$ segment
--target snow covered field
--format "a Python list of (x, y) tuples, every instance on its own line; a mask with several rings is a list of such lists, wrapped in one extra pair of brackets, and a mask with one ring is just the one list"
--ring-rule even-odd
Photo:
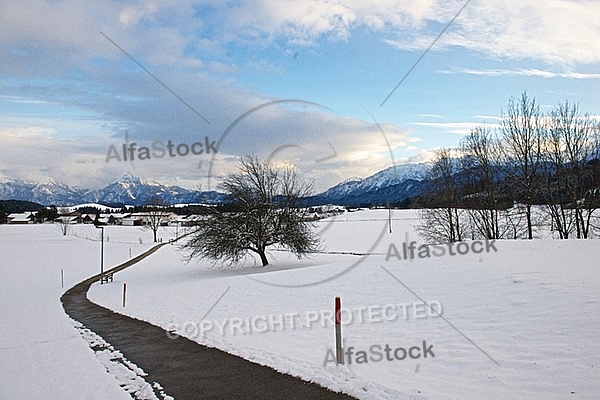
[[(166, 246), (140, 263), (116, 274), (114, 283), (93, 285), (88, 295), (93, 301), (125, 314), (145, 320), (198, 341), (365, 399), (593, 399), (600, 393), (600, 344), (596, 338), (600, 328), (600, 247), (597, 240), (583, 241), (572, 240), (496, 241), (497, 252), (409, 260), (385, 259), (391, 242), (402, 252), (402, 242), (419, 241), (412, 226), (417, 222), (414, 211), (395, 211), (392, 235), (387, 231), (387, 210), (350, 212), (318, 224), (324, 240), (324, 253), (300, 261), (279, 250), (271, 252), (271, 266), (263, 268), (248, 260), (246, 269), (218, 269), (205, 262), (187, 264), (176, 246)], [(108, 374), (64, 312), (59, 300), (63, 291), (99, 270), (99, 231), (90, 226), (75, 226), (71, 236), (63, 237), (53, 225), (0, 226), (0, 253), (2, 257), (2, 324), (0, 328), (0, 398), (129, 399), (112, 375)], [(130, 247), (134, 256), (150, 247), (151, 232), (134, 227), (106, 227), (105, 267), (127, 260)], [(353, 364), (339, 367), (327, 361), (328, 350), (334, 349), (334, 329), (330, 322), (335, 296), (340, 296), (346, 312), (343, 333), (346, 348), (354, 347)], [(435, 356), (397, 359), (357, 363), (356, 353), (376, 345), (408, 349), (426, 342)], [(444, 320), (420, 304), (421, 299), (442, 305)], [(127, 282), (127, 307), (122, 308), (122, 282)], [(60, 286), (60, 268), (65, 272), (65, 289)], [(158, 234), (166, 239), (174, 232), (160, 230)], [(349, 312), (353, 312), (353, 322), (348, 324)]]
[[(63, 310), (60, 298), (65, 290), (86, 278), (99, 272), (100, 243), (99, 238), (100, 231), (92, 226), (74, 226), (70, 236), (62, 236), (55, 225), (44, 224), (40, 225), (0, 225), (0, 261), (1, 269), (0, 290), (2, 322), (0, 326), (0, 399), (131, 399), (113, 376), (109, 375)], [(131, 229), (127, 231), (108, 226), (104, 234), (110, 239), (105, 244), (105, 266), (113, 265), (129, 259), (129, 248), (134, 256), (151, 247), (152, 232)], [(61, 268), (64, 273), (64, 290), (61, 286)]]
[[(166, 246), (146, 260), (116, 275), (115, 282), (105, 285), (94, 284), (88, 295), (95, 302), (253, 361), (341, 390), (363, 399), (485, 399), (592, 399), (600, 392), (600, 344), (596, 338), (600, 328), (600, 247), (597, 240), (583, 241), (496, 241), (497, 251), (425, 259), (403, 260), (385, 258), (391, 242), (401, 251), (403, 242), (418, 241), (412, 225), (416, 223), (415, 211), (395, 211), (392, 235), (386, 230), (387, 210), (346, 213), (330, 222), (320, 221), (326, 253), (300, 261), (283, 252), (271, 252), (271, 266), (262, 269), (249, 260), (246, 269), (217, 269), (206, 263), (186, 263), (176, 246)], [(351, 365), (337, 366), (327, 360), (328, 349), (334, 349), (334, 330), (329, 321), (335, 295), (342, 298), (343, 307), (354, 312), (353, 321), (342, 326), (346, 349), (352, 346), (355, 353), (375, 345), (392, 348), (431, 345), (434, 357), (388, 361), (385, 354), (380, 362), (357, 363), (356, 354)], [(417, 304), (421, 300), (441, 303), (445, 320)], [(121, 307), (122, 283), (128, 284), (127, 307)], [(372, 253), (368, 258), (353, 254)]]

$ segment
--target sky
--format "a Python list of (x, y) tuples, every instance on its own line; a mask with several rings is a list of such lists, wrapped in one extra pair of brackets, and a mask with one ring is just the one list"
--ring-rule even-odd
[[(600, 116), (600, 9), (595, 1), (571, 0), (442, 1), (438, 0), (323, 1), (281, 0), (231, 1), (144, 1), (8, 0), (0, 3), (0, 178), (45, 182), (51, 180), (78, 186), (99, 188), (126, 172), (147, 180), (190, 188), (215, 189), (219, 177), (231, 173), (240, 157), (250, 153), (277, 163), (293, 163), (320, 191), (352, 177), (365, 177), (392, 165), (429, 161), (437, 148), (457, 146), (467, 131), (483, 123), (495, 129), (509, 100), (525, 91), (548, 112), (560, 102), (578, 103), (582, 111)], [(122, 145), (131, 146), (134, 159), (123, 160)], [(152, 145), (165, 149), (163, 153), (152, 149)], [(174, 145), (169, 155), (168, 142)]]

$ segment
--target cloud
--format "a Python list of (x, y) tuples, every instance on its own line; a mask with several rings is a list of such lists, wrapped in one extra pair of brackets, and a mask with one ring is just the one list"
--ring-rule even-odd
[(523, 76), (531, 77), (552, 78), (581, 79), (600, 79), (600, 73), (585, 73), (570, 71), (572, 72), (557, 72), (532, 68), (528, 69), (481, 69), (459, 68), (441, 71), (442, 73), (453, 74), (464, 74), (489, 77), (500, 77)]
[[(76, 91), (68, 90), (70, 82), (50, 87), (25, 85), (15, 88), (26, 98), (50, 98), (65, 109), (66, 114), (48, 118), (44, 115), (21, 118), (0, 118), (0, 139), (7, 157), (0, 156), (0, 169), (11, 171), (12, 177), (33, 180), (52, 178), (70, 183), (101, 186), (126, 170), (143, 178), (193, 188), (197, 182), (214, 187), (217, 177), (232, 172), (240, 155), (252, 153), (268, 159), (275, 151), (277, 160), (290, 159), (302, 172), (316, 180), (316, 187), (322, 190), (345, 179), (347, 174), (365, 176), (391, 165), (391, 155), (397, 148), (404, 148), (418, 141), (409, 131), (389, 123), (381, 123), (385, 138), (375, 123), (339, 115), (325, 107), (302, 101), (264, 106), (274, 100), (243, 91), (225, 82), (218, 82), (199, 74), (181, 74), (165, 81), (178, 95), (212, 121), (208, 125), (178, 99), (144, 73), (134, 72), (115, 74), (110, 70), (96, 75), (88, 90)], [(113, 145), (119, 149), (126, 141), (126, 131), (128, 143), (136, 142), (138, 146), (150, 146), (155, 141), (191, 144), (206, 137), (220, 144), (216, 157), (192, 156), (143, 160), (132, 163), (115, 161), (105, 162), (109, 147)], [(229, 126), (241, 116), (257, 107), (257, 111), (250, 113), (234, 126)], [(45, 140), (28, 140), (32, 135)], [(102, 92), (96, 92), (96, 87), (102, 87)], [(208, 169), (212, 161), (211, 178)], [(62, 93), (53, 99), (53, 93)], [(40, 155), (33, 160), (31, 154)]]
[(392, 165), (392, 155), (397, 149), (406, 147), (420, 140), (406, 130), (391, 124), (380, 124), (385, 136), (381, 132), (376, 124), (358, 119), (340, 116), (321, 106), (302, 102), (285, 104), (276, 104), (260, 107), (242, 119), (220, 139), (219, 155), (216, 163), (212, 165), (214, 175), (221, 175), (232, 172), (238, 155), (245, 154), (256, 154), (262, 158), (280, 162), (287, 161), (297, 166), (305, 175), (315, 179), (316, 189), (323, 190), (352, 175), (366, 176)]
[(469, 122), (441, 122), (437, 123), (431, 122), (411, 122), (410, 125), (440, 129), (447, 133), (459, 135), (466, 135), (476, 124)]
[[(320, 2), (289, 0), (262, 0), (217, 6), (203, 1), (180, 1), (175, 4), (165, 0), (119, 2), (62, 0), (47, 2), (26, 0), (19, 2), (4, 2), (0, 8), (0, 69), (17, 74), (49, 72), (58, 73), (75, 65), (82, 66), (97, 58), (122, 59), (123, 55), (101, 35), (101, 30), (127, 51), (152, 65), (188, 65), (199, 68), (219, 54), (224, 55), (231, 44), (251, 48), (266, 48), (270, 46), (317, 46), (321, 40), (349, 40), (356, 31), (366, 29), (390, 45), (406, 50), (425, 50), (464, 5), (464, 1), (414, 0), (400, 2), (389, 0), (359, 0)], [(571, 1), (565, 0), (507, 0), (502, 2), (470, 2), (431, 50), (435, 51), (459, 47), (492, 57), (540, 60), (553, 65), (568, 66), (600, 62), (600, 31), (597, 22), (600, 18), (600, 10), (592, 0)]]
[(39, 126), (31, 126), (24, 128), (7, 129), (0, 127), (0, 168), (7, 177), (37, 182), (43, 182), (53, 180), (73, 185), (98, 186), (103, 183), (103, 177), (98, 175), (98, 153), (103, 147), (99, 144), (92, 144), (88, 142), (80, 142), (55, 138), (51, 129)]
[(18, 96), (14, 96), (0, 95), (0, 101), (17, 103), (28, 104), (48, 104), (48, 102), (44, 100), (37, 99), (25, 98)]
[(124, 6), (119, 13), (118, 17), (119, 21), (122, 25), (127, 26), (136, 25), (140, 20), (145, 19), (151, 19), (157, 14), (158, 10), (155, 4), (147, 3), (146, 4), (132, 5), (128, 5)]
[(502, 118), (498, 116), (488, 115), (476, 115), (475, 118), (480, 119), (486, 121), (490, 120), (495, 121), (500, 121)]
[[(446, 133), (458, 135), (464, 135), (468, 134), (470, 130), (476, 127), (484, 124), (484, 123), (480, 122), (467, 121), (465, 122), (410, 122), (409, 125), (419, 126), (438, 129), (442, 130)], [(487, 127), (492, 129), (499, 126), (497, 123), (493, 123), (485, 122), (485, 125)], [(477, 118), (488, 119), (492, 119), (497, 120), (497, 117), (484, 117), (482, 116)]]
[(418, 153), (412, 156), (407, 157), (403, 157), (397, 160), (397, 164), (426, 163), (432, 161), (435, 157), (435, 149), (423, 149), (418, 151)]
[[(493, 58), (504, 58), (516, 60), (539, 60), (551, 65), (566, 67), (582, 64), (592, 64), (600, 61), (600, 31), (596, 22), (600, 17), (600, 10), (595, 2), (590, 0), (584, 1), (553, 0), (541, 2), (534, 0), (509, 0), (501, 2), (470, 2), (464, 10), (434, 46), (432, 51), (456, 48), (463, 48)], [(444, 25), (449, 22), (464, 2), (436, 2), (435, 8), (443, 11), (424, 13), (422, 29), (405, 33), (405, 24), (391, 20), (387, 23), (399, 29), (397, 36), (385, 39), (387, 43), (397, 48), (410, 50), (427, 49), (442, 30)]]
[(268, 60), (262, 59), (260, 60), (251, 60), (249, 63), (250, 68), (254, 70), (259, 72), (263, 72), (280, 73), (282, 69), (282, 66), (280, 62), (272, 62)]
[(461, 25), (462, 32), (449, 34), (448, 43), (472, 48), (489, 54), (517, 59), (535, 59), (542, 60), (551, 64), (566, 65), (593, 63), (600, 61), (600, 31), (596, 22), (600, 16), (600, 12), (595, 1), (577, 1), (553, 0), (541, 2), (533, 0), (525, 1), (511, 0), (500, 3), (481, 2), (478, 7), (469, 9)]

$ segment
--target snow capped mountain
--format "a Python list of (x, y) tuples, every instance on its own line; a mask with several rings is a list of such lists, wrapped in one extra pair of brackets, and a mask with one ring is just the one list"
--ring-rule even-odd
[(49, 205), (53, 204), (59, 206), (86, 203), (119, 204), (124, 205), (143, 205), (150, 199), (157, 196), (168, 204), (179, 203), (213, 203), (221, 201), (224, 195), (216, 192), (204, 192), (192, 191), (176, 186), (167, 186), (155, 182), (145, 181), (128, 173), (124, 173), (112, 181), (105, 187), (99, 190), (74, 187), (51, 181), (47, 183), (34, 183), (10, 179), (3, 179), (0, 183), (0, 199), (9, 200), (7, 199), (24, 200)]
[(42, 204), (67, 204), (75, 202), (84, 197), (89, 193), (89, 189), (74, 187), (70, 187), (66, 185), (52, 181), (45, 183), (34, 183), (11, 179), (5, 179), (0, 184), (0, 199), (6, 200), (11, 199), (24, 200)]
[(225, 195), (217, 192), (201, 192), (190, 190), (177, 186), (169, 186), (151, 181), (145, 181), (126, 172), (114, 180), (98, 192), (98, 202), (106, 204), (122, 204), (143, 205), (151, 199), (157, 197), (168, 204), (185, 203), (219, 203)]
[[(99, 190), (74, 187), (52, 181), (45, 183), (33, 183), (9, 179), (0, 179), (0, 200), (10, 199), (31, 201), (42, 204), (62, 206), (86, 203), (100, 203), (108, 205), (142, 205), (155, 196), (168, 204), (189, 203), (203, 203), (214, 204), (222, 202), (226, 196), (221, 192), (200, 192), (176, 186), (169, 186), (150, 181), (145, 181), (128, 173), (124, 173)], [(347, 205), (352, 206), (356, 205), (396, 203), (423, 193), (427, 187), (426, 176), (427, 164), (407, 164), (388, 168), (366, 178), (351, 178), (309, 199), (308, 203), (315, 205), (330, 204)]]
[(353, 179), (347, 180), (333, 187), (322, 193), (312, 197), (309, 201), (310, 204), (325, 204), (330, 203), (351, 206), (394, 203), (402, 202), (408, 198), (418, 196), (427, 190), (427, 179), (428, 164), (407, 164), (390, 167), (364, 179)]
[(98, 201), (105, 203), (142, 204), (151, 198), (157, 196), (162, 198), (165, 193), (169, 193), (169, 187), (160, 185), (153, 182), (145, 182), (127, 172), (112, 181), (104, 188), (99, 191), (98, 196)]
[(427, 174), (428, 168), (427, 164), (422, 163), (420, 164), (411, 164), (399, 165), (390, 167), (364, 179), (355, 179), (347, 180), (329, 189), (320, 195), (328, 197), (337, 197), (376, 191), (382, 188), (399, 184), (408, 180), (421, 181), (425, 179)]
[(142, 180), (128, 172), (124, 172), (119, 176), (112, 180), (109, 184), (141, 184)]

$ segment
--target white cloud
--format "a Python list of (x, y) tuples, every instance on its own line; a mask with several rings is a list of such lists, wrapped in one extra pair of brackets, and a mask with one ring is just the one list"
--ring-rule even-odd
[(0, 95), (0, 101), (11, 102), (15, 103), (28, 104), (47, 104), (50, 102), (43, 100), (30, 98), (26, 98), (18, 96), (17, 96)]
[(442, 130), (446, 133), (449, 133), (459, 135), (465, 135), (476, 125), (471, 122), (441, 122), (437, 123), (431, 122), (411, 122), (410, 125), (421, 126), (423, 127), (434, 128)]
[(7, 144), (4, 140), (12, 140), (19, 139), (32, 140), (49, 139), (53, 137), (56, 132), (55, 128), (36, 126), (27, 126), (29, 127), (17, 128), (5, 128), (0, 131), (0, 140), (3, 144)]
[(548, 78), (586, 79), (600, 79), (600, 73), (582, 73), (573, 71), (569, 72), (557, 72), (546, 70), (542, 70), (533, 68), (527, 69), (522, 68), (518, 69), (481, 69), (459, 68), (441, 71), (442, 73), (455, 74), (464, 74), (491, 77), (499, 77), (522, 76)]
[[(466, 121), (468, 122), (412, 122), (408, 125), (412, 125), (425, 127), (438, 129), (450, 134), (460, 135), (464, 135), (468, 134), (470, 130), (485, 123), (479, 122)], [(486, 122), (485, 126), (492, 129), (498, 126), (498, 124)]]
[(597, 22), (600, 17), (600, 9), (595, 1), (587, 0), (578, 1), (560, 0), (539, 1), (535, 0), (508, 0), (501, 2), (474, 2), (465, 9), (465, 13), (458, 21), (456, 29), (450, 30), (442, 42), (447, 45), (464, 47), (495, 56), (516, 59), (527, 59), (542, 60), (549, 63), (565, 66), (581, 63), (595, 63), (600, 61), (600, 30)]
[[(207, 57), (227, 53), (224, 49), (232, 43), (258, 48), (280, 44), (287, 46), (317, 46), (320, 40), (349, 40), (357, 29), (364, 28), (377, 34), (380, 39), (398, 48), (419, 51), (426, 49), (464, 4), (464, 0), (413, 0), (400, 2), (389, 0), (356, 0), (319, 2), (291, 0), (264, 0), (217, 5), (202, 1), (180, 1), (175, 4), (166, 0), (133, 1), (123, 5), (114, 2), (63, 0), (49, 2), (25, 1), (2, 3), (0, 13), (0, 68), (15, 74), (59, 72), (74, 65), (85, 65), (88, 61), (99, 58), (122, 58), (123, 54), (101, 35), (101, 31), (134, 56), (138, 56), (151, 65), (187, 65), (191, 68), (201, 68), (207, 62), (217, 60), (201, 60), (192, 55), (195, 50), (207, 51)], [(600, 7), (592, 0), (573, 1), (569, 0), (508, 0), (501, 2), (470, 2), (434, 47), (433, 51), (454, 47), (460, 47), (493, 57), (540, 60), (563, 67), (600, 62)], [(585, 78), (590, 75), (571, 73), (568, 77)]]
[(474, 118), (480, 119), (484, 121), (488, 121), (490, 120), (495, 121), (499, 121), (503, 118), (497, 116), (489, 115), (476, 115)]
[[(242, 92), (231, 86), (194, 75), (180, 75), (178, 80), (169, 81), (169, 86), (197, 110), (212, 119), (209, 126), (176, 98), (143, 73), (113, 78), (108, 70), (106, 77), (97, 77), (104, 84), (103, 93), (92, 95), (77, 92), (61, 95), (61, 101), (71, 105), (67, 116), (52, 118), (31, 116), (26, 118), (0, 118), (0, 154), (0, 171), (10, 171), (11, 177), (32, 180), (46, 180), (50, 178), (83, 185), (106, 183), (126, 170), (141, 177), (172, 184), (185, 184), (191, 188), (196, 181), (206, 184), (210, 157), (195, 156), (136, 161), (132, 166), (129, 162), (105, 161), (110, 144), (121, 147), (128, 131), (128, 140), (142, 146), (149, 146), (157, 140), (191, 144), (206, 137), (221, 143), (211, 174), (219, 176), (231, 172), (238, 156), (253, 153), (265, 158), (282, 147), (289, 146), (276, 155), (281, 159), (290, 158), (307, 176), (315, 178), (317, 189), (323, 190), (347, 178), (346, 174), (366, 176), (391, 165), (391, 153), (419, 141), (407, 131), (389, 123), (381, 123), (385, 138), (375, 123), (337, 115), (320, 106), (307, 103), (275, 105), (259, 109), (242, 120), (230, 130), (227, 136), (222, 136), (230, 124), (246, 112), (271, 100)], [(25, 92), (23, 98), (47, 97), (46, 88), (29, 88)], [(53, 86), (52, 92), (60, 92), (62, 88)], [(199, 170), (198, 162), (202, 160), (204, 165)], [(127, 95), (121, 95), (125, 87)], [(80, 103), (74, 110), (72, 105)]]
[(134, 25), (138, 23), (141, 19), (151, 19), (156, 15), (158, 10), (155, 4), (148, 3), (143, 4), (133, 5), (127, 5), (123, 7), (119, 14), (118, 18), (120, 23), (126, 26)]
[[(538, 0), (509, 0), (501, 2), (470, 2), (434, 46), (433, 50), (454, 47), (461, 47), (494, 57), (539, 60), (552, 64), (567, 66), (600, 62), (600, 29), (597, 22), (600, 18), (600, 9), (594, 0), (571, 1), (567, 0), (552, 0), (542, 2)], [(323, 17), (320, 29), (306, 29), (302, 32), (312, 33), (313, 40), (321, 35), (340, 28), (347, 38), (355, 27), (364, 26), (381, 33), (385, 42), (400, 49), (417, 50), (426, 50), (466, 2), (437, 0), (400, 2), (394, 1), (344, 1), (346, 7), (341, 13), (349, 23), (342, 26), (334, 24), (336, 12), (332, 3), (322, 3), (317, 14)], [(295, 27), (310, 26), (315, 17), (315, 9), (298, 10)], [(277, 26), (285, 24), (286, 18), (284, 14), (272, 19), (264, 28), (275, 35), (278, 30)]]
[(414, 163), (424, 163), (432, 161), (435, 157), (435, 149), (423, 149), (418, 151), (415, 155), (407, 157), (403, 157), (396, 161), (397, 164)]
[(317, 106), (306, 104), (292, 104), (291, 107), (274, 105), (259, 109), (242, 120), (224, 137), (219, 150), (218, 163), (213, 165), (216, 174), (221, 175), (232, 171), (236, 160), (235, 154), (253, 153), (265, 159), (270, 158), (277, 161), (290, 161), (295, 165), (307, 176), (315, 178), (317, 190), (323, 190), (350, 176), (366, 176), (392, 165), (392, 155), (397, 149), (406, 147), (420, 140), (407, 131), (391, 124), (380, 124), (385, 136), (381, 132), (376, 124), (357, 119), (339, 116)]
[(438, 114), (432, 114), (424, 113), (422, 114), (418, 114), (419, 117), (430, 118), (436, 119), (443, 118), (443, 116)]
[(29, 181), (42, 182), (53, 180), (73, 185), (99, 186), (105, 178), (98, 175), (99, 161), (98, 152), (102, 150), (102, 145), (98, 143), (81, 142), (54, 138), (54, 129), (40, 126), (32, 126), (24, 128), (4, 128), (0, 125), (0, 169), (7, 177)]

